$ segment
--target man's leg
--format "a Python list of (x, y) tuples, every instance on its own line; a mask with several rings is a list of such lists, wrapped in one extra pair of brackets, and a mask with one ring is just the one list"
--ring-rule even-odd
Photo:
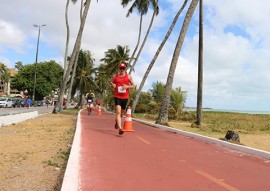
[(116, 127), (119, 128), (119, 135), (121, 135), (125, 132), (122, 130), (121, 123), (121, 112), (122, 114), (121, 110), (121, 106), (119, 105), (117, 105), (116, 108)]
[(121, 128), (121, 106), (120, 105), (116, 105), (115, 107), (116, 117), (116, 122), (117, 128)]
[(124, 109), (121, 109), (121, 118), (123, 118), (125, 111)]
[(90, 115), (91, 110), (90, 112), (90, 107), (91, 106), (87, 105), (88, 115)]

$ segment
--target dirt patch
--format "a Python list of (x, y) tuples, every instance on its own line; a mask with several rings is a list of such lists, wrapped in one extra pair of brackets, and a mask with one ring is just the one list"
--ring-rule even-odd
[(16, 190), (25, 191), (34, 190), (45, 191), (60, 190), (62, 180), (75, 130), (76, 122), (76, 115), (58, 114), (46, 114), (30, 120), (14, 125), (3, 127), (0, 128), (0, 191), (12, 191)]

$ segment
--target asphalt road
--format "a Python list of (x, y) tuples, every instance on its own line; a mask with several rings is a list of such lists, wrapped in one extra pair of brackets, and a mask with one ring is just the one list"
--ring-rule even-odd
[[(253, 156), (227, 148), (222, 147), (189, 137), (169, 132), (158, 128), (154, 128), (138, 122), (132, 121), (134, 132), (125, 132), (122, 136), (118, 135), (118, 131), (114, 129), (114, 115), (108, 113), (104, 113), (100, 116), (94, 111), (89, 117), (84, 109), (78, 117), (80, 126), (77, 126), (76, 134), (79, 138), (79, 142), (77, 146), (73, 144), (74, 150), (79, 154), (75, 157), (78, 161), (78, 179), (71, 179), (78, 188), (73, 190), (70, 180), (68, 190), (95, 191), (181, 191), (270, 191), (270, 161), (265, 159)], [(71, 160), (68, 165), (76, 166)], [(70, 174), (76, 174), (75, 171)]]
[(39, 114), (49, 113), (52, 112), (53, 108), (53, 106), (49, 106), (49, 108), (48, 108), (45, 106), (39, 106), (35, 107), (30, 107), (30, 109), (25, 108), (27, 107), (15, 108), (0, 108), (0, 116), (9, 115), (20, 113), (32, 111), (38, 111), (38, 115)]

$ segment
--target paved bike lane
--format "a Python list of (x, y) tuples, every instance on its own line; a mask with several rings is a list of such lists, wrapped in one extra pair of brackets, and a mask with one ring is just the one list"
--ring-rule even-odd
[[(132, 125), (135, 132), (125, 132), (122, 136), (118, 135), (118, 131), (114, 129), (114, 115), (104, 112), (99, 116), (94, 110), (89, 117), (86, 110), (82, 110), (78, 117), (79, 124), (77, 128), (71, 153), (62, 187), (62, 191), (68, 190), (97, 191), (154, 191), (177, 191), (181, 190), (190, 191), (201, 191), (205, 190), (210, 191), (221, 191), (225, 190), (234, 191), (240, 190), (251, 191), (255, 190), (266, 191), (270, 191), (270, 161), (230, 149), (222, 147), (192, 138), (163, 130), (163, 129), (151, 127), (133, 120)], [(75, 158), (73, 152), (78, 152)]]

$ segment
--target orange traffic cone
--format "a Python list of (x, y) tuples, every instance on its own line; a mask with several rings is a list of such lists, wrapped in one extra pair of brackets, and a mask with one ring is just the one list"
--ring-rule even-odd
[(125, 120), (123, 130), (125, 132), (130, 132), (134, 131), (132, 127), (132, 123), (131, 110), (130, 106), (129, 106), (127, 111)]
[(102, 114), (100, 105), (98, 108), (98, 115), (101, 115)]

